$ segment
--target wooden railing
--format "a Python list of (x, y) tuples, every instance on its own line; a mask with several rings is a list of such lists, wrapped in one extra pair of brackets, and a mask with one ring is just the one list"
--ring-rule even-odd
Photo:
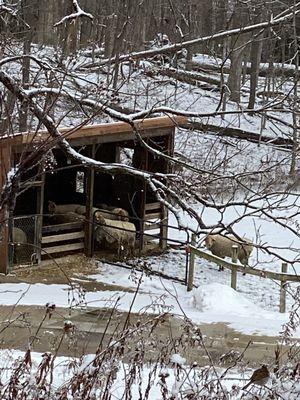
[(84, 247), (84, 239), (83, 222), (72, 222), (56, 225), (44, 226), (42, 229), (42, 237), (41, 241), (42, 247), (42, 251), (41, 255), (44, 256), (55, 254), (63, 253), (73, 251), (81, 251)]
[(253, 275), (278, 281), (280, 282), (280, 298), (279, 311), (283, 314), (286, 310), (286, 288), (287, 282), (300, 282), (300, 276), (292, 274), (288, 274), (287, 271), (288, 266), (287, 263), (282, 263), (282, 272), (280, 273), (241, 265), (242, 264), (237, 264), (237, 255), (238, 245), (232, 245), (232, 260), (231, 262), (200, 249), (196, 247), (195, 235), (192, 235), (192, 241), (188, 248), (190, 255), (187, 289), (190, 292), (193, 288), (195, 261), (196, 256), (215, 263), (220, 266), (231, 270), (231, 286), (235, 291), (237, 287), (237, 272), (245, 274)]

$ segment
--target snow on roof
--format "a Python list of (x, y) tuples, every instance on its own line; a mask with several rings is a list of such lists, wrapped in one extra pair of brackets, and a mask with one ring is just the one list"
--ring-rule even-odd
[[(94, 125), (86, 125), (82, 127), (64, 127), (59, 129), (63, 137), (68, 139), (91, 138), (115, 135), (129, 134), (133, 133), (133, 129), (131, 125), (125, 122), (115, 122), (111, 123), (107, 123)], [(182, 123), (186, 123), (187, 118), (182, 116), (162, 116), (164, 117), (147, 118), (134, 121), (134, 124), (137, 129), (141, 131), (150, 130), (156, 130), (162, 128), (172, 128)], [(20, 132), (13, 134), (7, 134), (0, 137), (0, 146), (9, 144), (13, 146), (16, 145), (27, 145), (35, 142), (39, 142), (43, 140), (47, 140), (50, 136), (47, 130), (40, 130), (42, 131)], [(118, 137), (117, 141), (122, 139)]]

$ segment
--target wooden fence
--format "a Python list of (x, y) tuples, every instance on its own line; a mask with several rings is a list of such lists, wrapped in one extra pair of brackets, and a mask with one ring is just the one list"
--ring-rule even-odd
[(254, 268), (249, 266), (244, 266), (237, 263), (237, 255), (238, 245), (232, 245), (232, 262), (226, 260), (217, 256), (208, 253), (196, 247), (196, 237), (193, 233), (191, 244), (188, 249), (190, 255), (187, 290), (191, 291), (193, 288), (195, 261), (196, 256), (200, 257), (215, 263), (220, 266), (231, 270), (231, 286), (235, 291), (237, 287), (237, 271), (246, 274), (253, 275), (278, 281), (280, 282), (280, 296), (279, 311), (283, 314), (286, 310), (286, 288), (287, 282), (300, 282), (300, 276), (292, 274), (287, 274), (287, 270), (288, 266), (287, 263), (282, 263), (282, 273)]

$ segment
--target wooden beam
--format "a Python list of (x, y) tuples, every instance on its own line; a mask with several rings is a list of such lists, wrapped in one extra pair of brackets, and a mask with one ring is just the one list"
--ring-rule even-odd
[(85, 236), (83, 231), (79, 232), (77, 232), (65, 233), (56, 235), (48, 236), (44, 236), (42, 239), (42, 244), (54, 243), (62, 241), (66, 241), (70, 240), (81, 239)]
[[(151, 203), (145, 204), (145, 211), (159, 210), (161, 209), (161, 205), (160, 202), (153, 202), (155, 203)], [(146, 215), (148, 214), (147, 212)]]
[(43, 172), (44, 164), (42, 163), (39, 167), (39, 172), (41, 175), (41, 179), (36, 186), (37, 196), (37, 220), (35, 232), (35, 237), (36, 255), (37, 253), (36, 259), (37, 263), (41, 263), (41, 254), (42, 232), (43, 221), (44, 203), (44, 197), (45, 177), (45, 173)]
[[(280, 313), (285, 313), (286, 311), (286, 280), (284, 279), (282, 279), (280, 285), (280, 303), (279, 307)], [(287, 269), (288, 267), (287, 263), (282, 263), (282, 273), (285, 274), (287, 273)]]
[(155, 211), (157, 212), (150, 213), (146, 213), (145, 216), (146, 221), (155, 220), (160, 220), (161, 218), (161, 211)]
[[(161, 249), (164, 250), (167, 248), (168, 240), (168, 232), (169, 212), (167, 208), (167, 207), (162, 204), (161, 207), (161, 219), (160, 236), (160, 240), (159, 244)], [(173, 127), (172, 130), (171, 134), (165, 137), (165, 141), (167, 150), (167, 154), (170, 156), (174, 156), (174, 149), (175, 131), (175, 127)], [(166, 160), (166, 171), (162, 172), (171, 173), (172, 171), (172, 165), (168, 162)]]
[(74, 222), (62, 224), (52, 225), (47, 226), (43, 226), (42, 231), (43, 235), (48, 234), (46, 233), (51, 233), (55, 232), (71, 230), (76, 229), (82, 229), (83, 225), (83, 222), (79, 221), (81, 222)]
[[(92, 244), (93, 236), (93, 212), (94, 190), (94, 178), (95, 174), (94, 169), (88, 169), (87, 171), (86, 192), (87, 190), (86, 197), (86, 209), (85, 234), (85, 238), (84, 249), (86, 257), (92, 257), (92, 253), (93, 243)], [(96, 152), (96, 148), (93, 144), (90, 150), (90, 157), (94, 159)]]
[[(82, 138), (86, 140), (93, 138), (110, 136), (112, 135), (120, 140), (124, 140), (126, 134), (130, 134), (127, 138), (133, 137), (133, 128), (128, 123), (122, 122), (117, 122), (115, 123), (110, 123), (94, 125), (87, 125), (81, 128), (77, 129), (73, 127), (60, 128), (59, 130), (66, 138), (69, 141)], [(153, 131), (160, 129), (169, 128), (179, 125), (183, 125), (187, 123), (187, 118), (182, 116), (164, 116), (166, 117), (147, 118), (135, 121), (134, 125), (140, 132)], [(37, 143), (51, 139), (48, 132), (44, 130), (43, 131), (18, 133), (12, 136), (3, 138), (0, 139), (0, 147), (8, 144), (14, 146), (22, 146)], [(118, 140), (110, 140), (114, 142)]]
[[(193, 290), (194, 282), (194, 277), (195, 259), (195, 252), (191, 251), (189, 255), (189, 261), (188, 276), (187, 287), (187, 291), (189, 291)], [(191, 243), (192, 246), (191, 247), (196, 244), (196, 235), (194, 234), (192, 234)]]
[[(97, 144), (112, 143), (119, 143), (131, 141), (135, 141), (135, 136), (133, 132), (127, 132), (123, 133), (111, 133), (103, 135), (85, 136), (78, 137), (67, 139), (69, 143), (73, 146), (77, 146)], [(150, 129), (139, 132), (144, 139), (149, 137), (151, 138), (159, 136), (165, 136), (170, 134), (171, 132), (169, 127), (160, 128), (151, 130)]]
[(292, 274), (280, 273), (275, 272), (266, 270), (261, 270), (257, 268), (254, 268), (233, 263), (225, 260), (212, 254), (206, 252), (191, 245), (190, 247), (190, 251), (200, 257), (217, 264), (225, 267), (231, 270), (234, 269), (245, 274), (253, 275), (261, 277), (269, 278), (275, 280), (287, 282), (286, 281), (300, 282), (300, 276)]
[(160, 228), (160, 247), (163, 251), (164, 250), (167, 248), (168, 228), (168, 208), (162, 205), (162, 210)]
[(75, 243), (63, 245), (54, 246), (45, 248), (42, 249), (42, 256), (44, 256), (48, 254), (61, 253), (66, 252), (83, 249), (84, 247), (84, 243), (82, 242), (78, 242), (80, 243)]
[[(0, 273), (8, 274), (9, 270), (9, 236), (8, 215), (8, 211), (6, 207), (2, 208), (4, 209), (0, 209)], [(11, 166), (11, 149), (10, 145), (5, 147), (0, 148), (0, 188), (1, 190), (7, 181), (7, 174), (10, 170)]]

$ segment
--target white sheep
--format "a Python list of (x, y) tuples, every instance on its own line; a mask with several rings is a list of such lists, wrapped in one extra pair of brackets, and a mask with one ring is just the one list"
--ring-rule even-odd
[(96, 213), (95, 218), (98, 225), (95, 229), (95, 237), (98, 242), (118, 250), (118, 255), (120, 256), (122, 250), (124, 255), (133, 255), (134, 251), (135, 245), (136, 230), (135, 225), (127, 221), (122, 221), (107, 219), (105, 219), (101, 213)]
[(125, 221), (129, 221), (129, 213), (124, 209), (120, 207), (112, 207), (105, 204), (101, 204), (99, 208), (100, 209), (95, 208), (92, 210), (96, 211), (96, 210), (100, 212), (105, 219), (118, 220)]
[[(55, 215), (62, 214), (75, 213), (79, 215), (86, 215), (86, 206), (78, 204), (72, 204), (58, 205), (52, 201), (48, 201), (48, 207), (49, 213)], [(93, 213), (97, 211), (101, 213), (105, 219), (118, 220), (125, 221), (129, 221), (129, 215), (127, 211), (122, 208), (118, 208), (110, 207), (106, 209), (100, 209), (93, 207)]]
[(20, 228), (16, 227), (13, 227), (12, 236), (12, 238), (14, 246), (14, 262), (17, 263), (21, 263), (24, 258), (24, 254), (26, 257), (26, 245), (28, 242), (27, 236), (25, 232)]
[(228, 257), (232, 256), (232, 245), (238, 245), (237, 253), (237, 257), (240, 262), (244, 265), (248, 264), (249, 257), (253, 249), (252, 241), (246, 238), (243, 238), (243, 241), (239, 241), (237, 238), (232, 235), (227, 236), (223, 236), (219, 234), (209, 234), (205, 240), (205, 244), (208, 249), (215, 255), (221, 258)]
[(16, 227), (13, 227), (12, 239), (13, 239), (14, 244), (25, 244), (28, 242), (26, 233), (20, 228)]

